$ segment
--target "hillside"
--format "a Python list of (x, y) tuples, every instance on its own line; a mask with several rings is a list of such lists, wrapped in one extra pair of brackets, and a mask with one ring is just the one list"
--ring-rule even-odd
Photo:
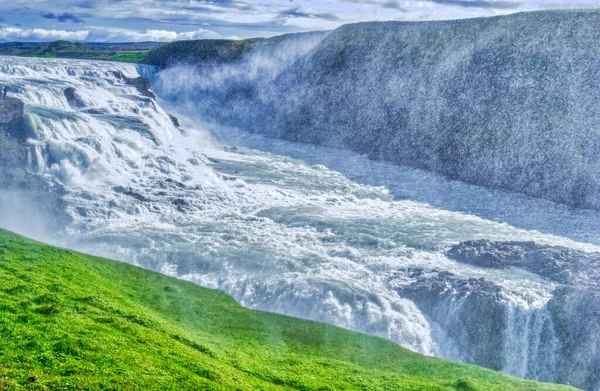
[(243, 308), (226, 294), (125, 264), (84, 255), (34, 242), (4, 231), (0, 231), (0, 345), (0, 390), (40, 389), (141, 389), (284, 389), (323, 390), (327, 389), (470, 390), (567, 390), (572, 388), (519, 380), (493, 371), (449, 362), (412, 353), (386, 340), (366, 336), (331, 326)]
[(274, 56), (274, 52), (283, 47), (296, 45), (298, 42), (317, 41), (328, 33), (316, 31), (307, 33), (288, 34), (267, 38), (257, 38), (241, 40), (215, 39), (176, 41), (163, 44), (149, 51), (145, 63), (161, 67), (165, 67), (182, 62), (201, 65), (206, 64), (224, 65), (243, 61), (250, 55), (258, 52), (270, 57)]

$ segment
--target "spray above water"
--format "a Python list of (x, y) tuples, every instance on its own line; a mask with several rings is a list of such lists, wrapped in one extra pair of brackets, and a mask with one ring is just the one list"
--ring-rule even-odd
[[(242, 146), (221, 146), (200, 129), (179, 129), (159, 104), (131, 80), (155, 72), (150, 68), (110, 63), (4, 58), (0, 60), (0, 83), (11, 85), (16, 97), (23, 100), (32, 136), (24, 144), (31, 157), (28, 168), (31, 176), (43, 179), (61, 202), (59, 210), (69, 217), (46, 239), (57, 244), (130, 263), (226, 291), (245, 306), (316, 320), (387, 338), (417, 352), (481, 364), (521, 376), (545, 380), (570, 381), (569, 375), (557, 370), (578, 353), (590, 358), (575, 375), (591, 390), (599, 389), (591, 377), (598, 358), (565, 343), (564, 317), (581, 303), (569, 290), (596, 289), (593, 281), (583, 282), (595, 269), (598, 246), (532, 230), (526, 230), (463, 213), (448, 211), (410, 200), (395, 200), (386, 188), (358, 183), (320, 164), (310, 165), (284, 155), (285, 147), (292, 151), (297, 147), (289, 142), (278, 155)], [(558, 247), (557, 270), (568, 267), (570, 279), (562, 282), (544, 269), (535, 269), (536, 263), (505, 268), (482, 267), (477, 259), (457, 260), (446, 253), (452, 245), (474, 240), (527, 242), (546, 247), (518, 247), (541, 256)], [(585, 270), (570, 267), (569, 259), (588, 259)], [(74, 105), (64, 90), (72, 87), (81, 99)], [(332, 150), (315, 148), (313, 155), (326, 157)], [(598, 346), (595, 333), (581, 345)], [(582, 319), (576, 327), (598, 330)], [(4, 219), (5, 228), (15, 229), (14, 219)], [(195, 123), (181, 117), (182, 124)], [(527, 349), (513, 349), (526, 343)]]

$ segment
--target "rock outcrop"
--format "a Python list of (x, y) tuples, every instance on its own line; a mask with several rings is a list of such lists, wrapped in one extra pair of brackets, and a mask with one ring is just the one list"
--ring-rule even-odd
[(63, 92), (68, 103), (73, 107), (77, 108), (81, 108), (85, 107), (85, 104), (83, 100), (79, 94), (74, 87), (67, 87)]
[(43, 188), (47, 185), (40, 178), (29, 175), (27, 167), (30, 150), (27, 146), (26, 141), (30, 135), (30, 131), (25, 122), (24, 113), (24, 104), (20, 99), (14, 98), (8, 98), (5, 100), (0, 100), (0, 190), (7, 189), (17, 189), (38, 190)]
[(117, 79), (122, 80), (126, 84), (135, 87), (141, 94), (154, 100), (156, 98), (155, 94), (151, 91), (151, 87), (152, 87), (150, 79), (144, 77), (130, 78), (117, 71), (112, 71), (113, 74)]
[(4, 100), (0, 100), (0, 133), (3, 133), (17, 139), (24, 139), (24, 104), (20, 99), (14, 98), (8, 98)]
[(559, 283), (566, 284), (586, 284), (591, 283), (596, 284), (600, 279), (600, 253), (589, 253), (556, 246), (541, 245), (533, 242), (494, 242), (486, 240), (462, 242), (451, 247), (446, 253), (449, 258), (464, 263), (488, 268), (503, 269), (510, 267), (518, 267)]
[(25, 147), (22, 144), (24, 136), (24, 105), (21, 100), (14, 98), (9, 98), (5, 100), (0, 100), (0, 174), (3, 178), (0, 178), (0, 187), (13, 175), (8, 169), (21, 168), (25, 165), (27, 154)]

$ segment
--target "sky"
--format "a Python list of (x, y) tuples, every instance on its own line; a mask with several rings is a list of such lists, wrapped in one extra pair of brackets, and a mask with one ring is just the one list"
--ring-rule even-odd
[(600, 8), (600, 0), (423, 0), (419, 1), (389, 0), (159, 0), (0, 0), (0, 42), (15, 41), (52, 41), (60, 39), (89, 42), (132, 42), (195, 39), (267, 37), (287, 33), (317, 30), (330, 30), (346, 23), (389, 20), (412, 21), (454, 19), (497, 15), (525, 11), (549, 9)]

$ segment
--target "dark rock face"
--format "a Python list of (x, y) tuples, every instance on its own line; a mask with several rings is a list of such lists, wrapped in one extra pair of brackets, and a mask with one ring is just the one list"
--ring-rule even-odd
[[(411, 274), (418, 278), (412, 284), (399, 286), (395, 289), (400, 295), (416, 303), (419, 308), (432, 322), (443, 330), (443, 338), (447, 350), (442, 352), (445, 357), (504, 371), (517, 376), (539, 380), (573, 385), (589, 391), (600, 391), (600, 357), (597, 353), (600, 349), (600, 292), (592, 288), (559, 287), (545, 306), (530, 310), (524, 310), (508, 301), (499, 286), (484, 279), (463, 279), (446, 271), (430, 275), (417, 271)], [(389, 283), (394, 285), (393, 275)]]
[(141, 202), (150, 202), (151, 200), (139, 193), (134, 191), (130, 188), (126, 188), (122, 186), (115, 186), (117, 187), (113, 187), (113, 191), (126, 195), (127, 195)]
[(0, 100), (0, 187), (6, 187), (14, 183), (20, 184), (25, 182), (25, 172), (24, 168), (27, 161), (27, 150), (23, 143), (26, 139), (24, 121), (24, 103), (18, 99), (12, 98), (5, 100)]
[[(0, 193), (1, 203), (12, 197), (19, 199), (28, 199), (41, 210), (45, 210), (56, 215), (56, 225), (69, 219), (64, 212), (64, 205), (60, 200), (58, 195), (62, 189), (55, 183), (49, 183), (29, 170), (29, 157), (33, 155), (31, 150), (25, 141), (33, 136), (25, 123), (24, 114), (24, 103), (15, 97), (0, 101)], [(48, 191), (49, 187), (53, 187), (53, 192)]]
[(16, 139), (24, 141), (26, 137), (25, 136), (24, 111), (24, 103), (20, 100), (16, 98), (8, 98), (5, 100), (0, 100), (0, 133), (3, 133)]
[(453, 246), (445, 253), (449, 258), (460, 262), (483, 267), (500, 269), (514, 266), (532, 272), (556, 282), (566, 284), (585, 284), (590, 283), (597, 284), (600, 279), (600, 253), (587, 253), (566, 248), (554, 246), (541, 245), (533, 242), (493, 242), (486, 240), (477, 241), (466, 241)]
[(155, 94), (151, 91), (151, 87), (152, 87), (150, 79), (144, 77), (130, 78), (117, 71), (112, 71), (112, 73), (117, 79), (122, 80), (128, 85), (134, 86), (141, 94), (154, 100), (156, 98)]
[(524, 249), (516, 243), (496, 243), (486, 240), (479, 240), (475, 241), (466, 241), (453, 246), (446, 252), (446, 256), (459, 262), (466, 263), (489, 268), (502, 269), (514, 266), (522, 266), (524, 262)]
[(446, 333), (461, 350), (461, 359), (465, 362), (479, 365), (498, 370), (503, 369), (504, 364), (503, 337), (503, 331), (506, 324), (505, 319), (506, 308), (501, 296), (501, 288), (487, 280), (470, 278), (466, 280), (458, 278), (449, 272), (440, 272), (434, 277), (420, 277), (414, 284), (396, 289), (400, 295), (416, 303), (422, 312), (444, 327)]
[(178, 118), (172, 115), (167, 113), (172, 123), (175, 127), (180, 128), (181, 126), (179, 122)]
[(143, 77), (133, 78), (125, 78), (126, 84), (134, 86), (140, 93), (152, 99), (156, 98), (155, 94), (151, 90), (151, 83), (149, 79)]
[(65, 99), (66, 98), (68, 103), (73, 107), (80, 108), (85, 107), (85, 104), (82, 99), (79, 95), (74, 87), (69, 87), (64, 90)]
[(547, 306), (552, 318), (555, 329), (561, 340), (559, 353), (562, 358), (561, 363), (556, 369), (556, 378), (574, 385), (583, 389), (595, 391), (600, 390), (600, 342), (600, 292), (592, 290), (580, 290), (565, 287), (556, 291), (553, 298)]

